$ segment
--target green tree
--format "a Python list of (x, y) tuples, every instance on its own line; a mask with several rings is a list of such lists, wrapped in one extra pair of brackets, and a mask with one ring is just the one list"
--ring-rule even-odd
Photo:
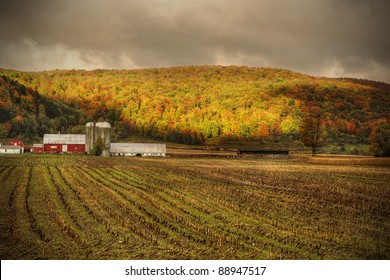
[(2, 124), (0, 124), (0, 140), (4, 140), (6, 139), (8, 135), (8, 131), (4, 125)]
[(90, 154), (94, 156), (101, 156), (103, 152), (104, 147), (104, 143), (102, 139), (100, 138), (98, 138), (94, 145), (93, 149), (92, 149)]
[(52, 120), (53, 123), (56, 129), (62, 133), (65, 133), (67, 131), (68, 121), (63, 115)]

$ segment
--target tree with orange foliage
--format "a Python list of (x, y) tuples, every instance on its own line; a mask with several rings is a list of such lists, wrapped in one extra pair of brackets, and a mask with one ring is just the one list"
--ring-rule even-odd
[(300, 130), (301, 140), (304, 145), (311, 148), (313, 157), (317, 153), (318, 149), (324, 141), (326, 136), (326, 131), (324, 123), (324, 119), (323, 115), (320, 110), (314, 110), (304, 117), (301, 121)]

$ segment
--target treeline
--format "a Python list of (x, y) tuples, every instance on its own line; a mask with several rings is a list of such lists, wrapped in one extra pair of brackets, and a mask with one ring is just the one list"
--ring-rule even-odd
[(5, 76), (0, 76), (0, 139), (17, 137), (29, 140), (36, 139), (46, 133), (76, 133), (84, 128), (79, 125), (85, 121), (85, 115), (83, 111), (69, 106), (62, 102), (54, 100), (46, 96), (41, 95), (36, 91), (26, 87), (18, 82)]
[[(155, 138), (191, 144), (199, 144), (213, 140), (233, 138), (245, 138), (268, 139), (281, 137), (287, 139), (298, 139), (301, 119), (314, 110), (320, 110), (323, 115), (328, 137), (335, 139), (348, 135), (352, 135), (361, 141), (367, 143), (376, 124), (388, 123), (390, 103), (388, 84), (360, 80), (316, 78), (283, 69), (240, 67), (204, 66), (202, 67), (178, 67), (157, 69), (125, 70), (66, 71), (62, 70), (31, 73), (3, 70), (0, 73), (28, 88), (33, 92), (38, 92), (51, 100), (64, 102), (74, 108), (80, 108), (89, 120), (106, 120), (113, 125), (116, 137), (122, 137), (130, 133), (137, 133)], [(68, 123), (75, 124), (76, 120), (83, 124), (79, 110), (77, 117)], [(62, 127), (51, 125), (52, 129)]]

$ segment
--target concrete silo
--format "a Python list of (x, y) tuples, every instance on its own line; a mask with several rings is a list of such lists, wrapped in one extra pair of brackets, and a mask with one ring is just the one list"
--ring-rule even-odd
[(103, 143), (102, 154), (104, 156), (108, 156), (110, 155), (111, 135), (111, 125), (107, 122), (97, 122), (95, 128), (96, 126), (96, 139), (95, 144), (98, 139), (101, 139)]
[(91, 154), (96, 146), (97, 141), (101, 141), (102, 143), (102, 148), (101, 146), (103, 156), (109, 156), (110, 151), (111, 137), (111, 125), (107, 122), (99, 122), (95, 124), (95, 123), (90, 122), (86, 124), (86, 152), (90, 154)]
[(95, 124), (92, 122), (88, 122), (86, 125), (86, 132), (85, 147), (85, 151), (89, 154), (91, 154), (92, 149), (93, 151), (95, 140), (96, 142), (94, 130), (95, 128)]

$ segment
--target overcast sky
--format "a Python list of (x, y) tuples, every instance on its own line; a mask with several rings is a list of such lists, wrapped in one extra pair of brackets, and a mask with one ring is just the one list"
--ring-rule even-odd
[(55, 69), (126, 69), (188, 65), (237, 65), (278, 67), (318, 76), (347, 76), (371, 79), (390, 83), (390, 1), (386, 0), (0, 0), (0, 68), (33, 71)]

